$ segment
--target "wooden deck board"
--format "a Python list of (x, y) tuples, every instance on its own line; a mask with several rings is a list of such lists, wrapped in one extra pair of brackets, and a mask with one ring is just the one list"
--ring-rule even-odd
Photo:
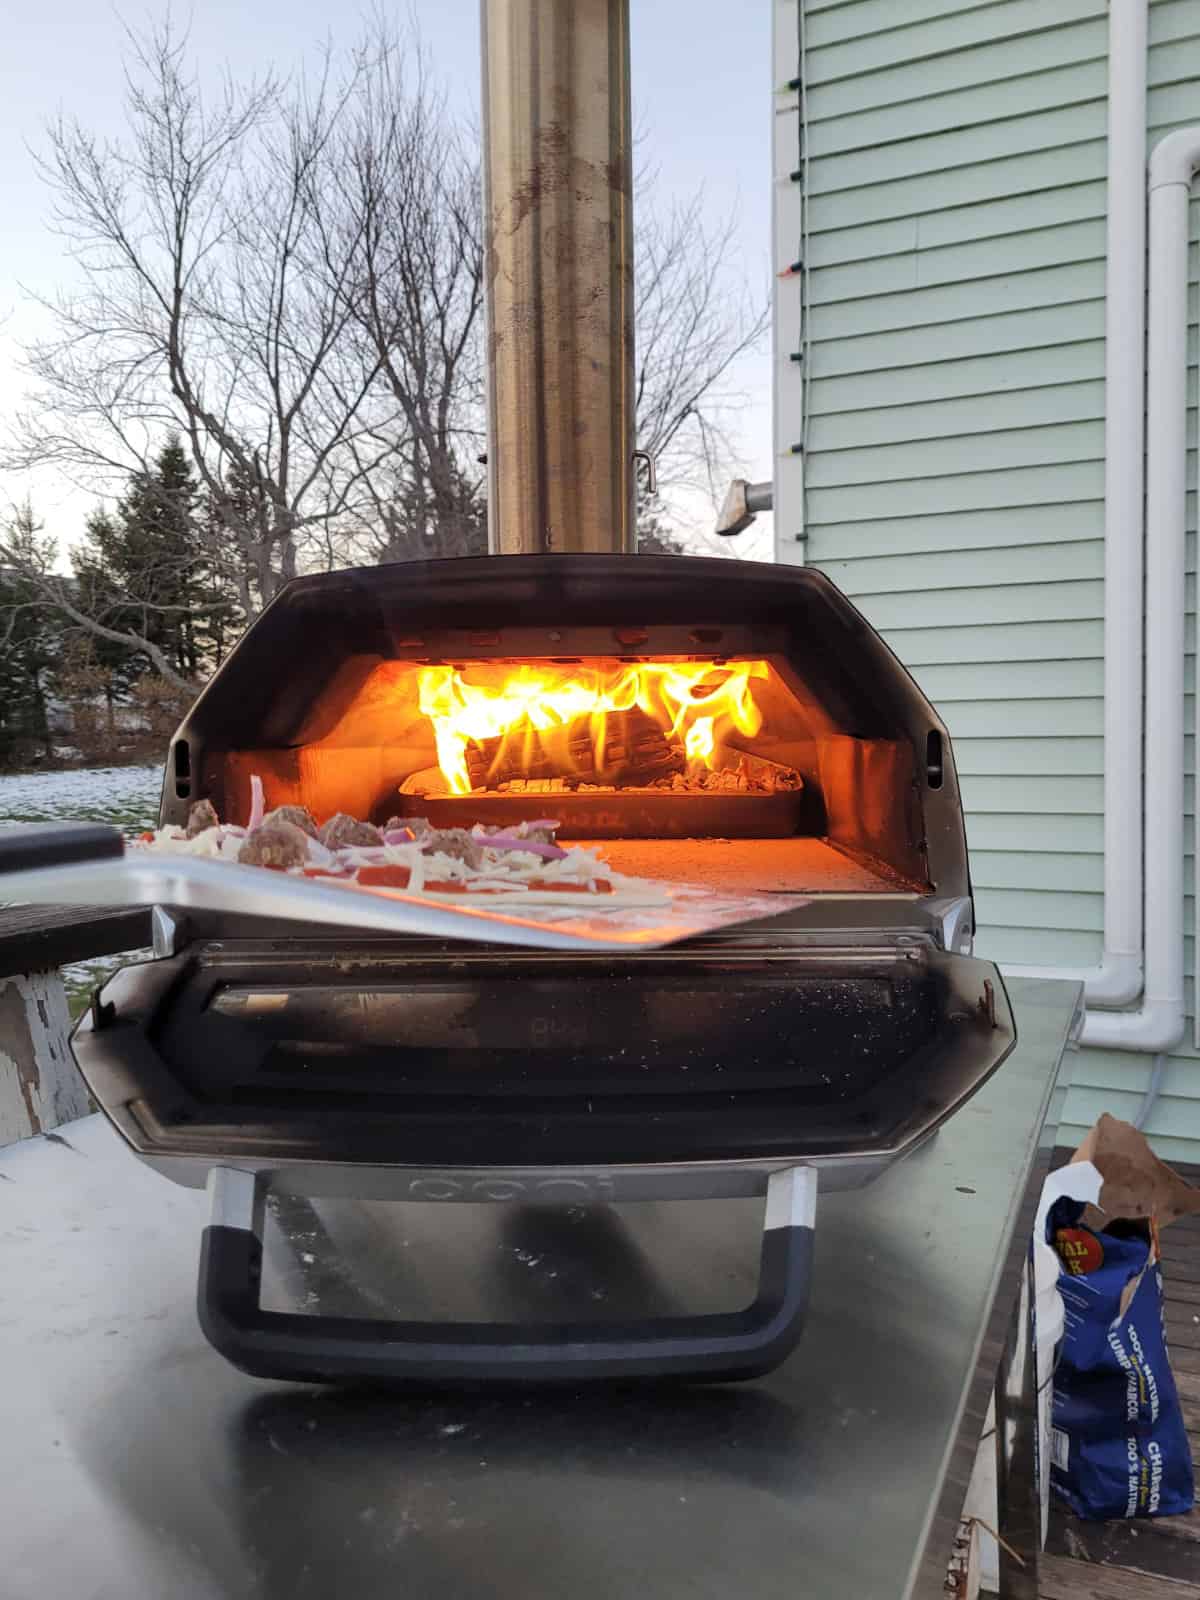
[(1200, 1600), (1200, 1587), (1190, 1582), (1173, 1580), (1127, 1568), (1101, 1568), (1082, 1561), (1047, 1555), (1042, 1557), (1041, 1600)]
[(0, 980), (21, 973), (52, 970), (77, 961), (138, 949), (149, 945), (151, 938), (151, 909), (74, 906), (0, 905)]
[[(1181, 1517), (1100, 1523), (1084, 1522), (1054, 1503), (1040, 1586), (1042, 1600), (1200, 1600), (1200, 1512)], [(1163, 1232), (1162, 1242), (1166, 1324), (1171, 1360), (1194, 1459), (1200, 1461), (1200, 1216), (1182, 1220)], [(1178, 1169), (1190, 1182), (1200, 1181), (1200, 1170)]]

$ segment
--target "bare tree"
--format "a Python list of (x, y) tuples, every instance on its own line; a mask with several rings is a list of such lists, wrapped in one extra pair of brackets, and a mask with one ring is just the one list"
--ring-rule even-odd
[(401, 560), (429, 554), (462, 555), (487, 547), (482, 456), (486, 434), (482, 345), (483, 255), (480, 178), (476, 153), (447, 115), (444, 100), (431, 86), (428, 60), (420, 49), (409, 50), (380, 22), (359, 62), (352, 115), (347, 118), (336, 164), (345, 177), (345, 214), (341, 221), (354, 253), (354, 316), (379, 370), (382, 388), (404, 423), (404, 444), (387, 495), (373, 494), (374, 544), (380, 559)]
[(731, 412), (744, 397), (731, 385), (739, 360), (763, 341), (770, 324), (770, 302), (754, 303), (745, 290), (732, 283), (723, 238), (706, 224), (701, 193), (664, 214), (645, 204), (640, 209), (635, 251), (636, 411), (639, 447), (656, 457), (661, 494), (669, 501), (672, 489), (704, 489), (715, 502), (739, 457), (730, 425)]
[(304, 536), (316, 527), (327, 534), (354, 502), (363, 480), (396, 445), (386, 433), (393, 420), (379, 406), (376, 365), (347, 334), (353, 314), (348, 287), (356, 256), (353, 240), (330, 220), (338, 183), (329, 158), (355, 84), (335, 85), (328, 64), (317, 84), (286, 91), (273, 79), (241, 85), (228, 78), (215, 96), (204, 94), (187, 69), (185, 44), (167, 26), (142, 39), (131, 36), (133, 57), (126, 91), (127, 139), (104, 143), (74, 119), (55, 122), (40, 167), (57, 201), (53, 217), (81, 267), (82, 287), (49, 303), (59, 331), (26, 352), (36, 389), (20, 421), (15, 464), (55, 463), (102, 485), (145, 465), (166, 431), (181, 431), (218, 515), (230, 572), (250, 616), (296, 571)]
[[(205, 494), (204, 561), (250, 619), (296, 571), (358, 560), (473, 553), (485, 546), (483, 260), (478, 151), (447, 111), (420, 48), (378, 21), (345, 57), (327, 52), (314, 80), (285, 83), (273, 78), (202, 88), (189, 69), (186, 42), (167, 27), (130, 41), (124, 139), (106, 143), (72, 118), (53, 123), (40, 167), (55, 199), (54, 221), (79, 266), (79, 288), (46, 301), (57, 332), (26, 350), (33, 386), (7, 457), (10, 466), (50, 465), (108, 492), (146, 470), (168, 433), (182, 435)], [(637, 235), (637, 442), (656, 456), (665, 499), (655, 508), (659, 535), (674, 492), (717, 489), (736, 455), (730, 429), (735, 364), (764, 334), (767, 313), (747, 304), (697, 200), (665, 215), (641, 200)], [(102, 596), (30, 567), (42, 599), (101, 642), (142, 650), (168, 682), (173, 675)]]
[[(358, 75), (350, 136), (339, 155), (338, 168), (349, 175), (346, 223), (359, 251), (357, 313), (387, 389), (407, 425), (402, 465), (383, 495), (372, 495), (372, 546), (383, 560), (472, 553), (486, 549), (485, 474), (479, 470), (486, 441), (481, 186), (477, 155), (447, 117), (422, 52), (406, 52), (382, 24), (371, 40), (371, 66)], [(714, 503), (738, 458), (729, 418), (741, 396), (730, 383), (740, 358), (762, 341), (769, 326), (769, 303), (751, 304), (743, 288), (732, 286), (722, 239), (705, 225), (702, 195), (663, 216), (653, 202), (653, 174), (642, 174), (636, 249), (637, 443), (657, 458), (661, 498), (638, 520), (648, 527), (671, 509), (674, 490), (703, 488)]]

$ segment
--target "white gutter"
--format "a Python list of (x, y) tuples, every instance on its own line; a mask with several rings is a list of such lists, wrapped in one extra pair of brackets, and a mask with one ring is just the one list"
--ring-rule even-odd
[(1136, 1001), (1142, 992), (1142, 736), (1142, 550), (1146, 219), (1145, 170), (1148, 0), (1116, 0), (1109, 6), (1105, 369), (1104, 654), (1104, 943), (1100, 964), (1087, 968), (1005, 966), (1011, 975), (1082, 980), (1087, 1006), (1121, 1007)]
[(1189, 199), (1192, 179), (1200, 165), (1200, 126), (1169, 134), (1152, 151), (1149, 170), (1149, 322), (1147, 368), (1146, 614), (1146, 717), (1145, 762), (1147, 805), (1145, 840), (1145, 987), (1140, 1010), (1087, 1016), (1081, 1039), (1085, 1044), (1168, 1053), (1180, 1042), (1184, 1029), (1184, 687)]

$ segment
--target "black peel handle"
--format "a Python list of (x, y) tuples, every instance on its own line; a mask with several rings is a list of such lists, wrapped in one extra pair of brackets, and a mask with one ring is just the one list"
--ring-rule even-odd
[(103, 823), (29, 823), (0, 827), (0, 875), (62, 867), (121, 857), (124, 852), (124, 838), (119, 830)]

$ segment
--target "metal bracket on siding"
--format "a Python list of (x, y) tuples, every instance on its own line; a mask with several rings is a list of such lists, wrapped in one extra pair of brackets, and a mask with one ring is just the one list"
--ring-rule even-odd
[(931, 908), (941, 919), (942, 943), (947, 953), (970, 954), (973, 947), (973, 935), (974, 929), (972, 901), (967, 895), (934, 902)]
[(161, 959), (175, 955), (180, 943), (178, 919), (162, 906), (156, 905), (152, 908), (151, 918), (152, 932), (152, 945), (155, 958)]

